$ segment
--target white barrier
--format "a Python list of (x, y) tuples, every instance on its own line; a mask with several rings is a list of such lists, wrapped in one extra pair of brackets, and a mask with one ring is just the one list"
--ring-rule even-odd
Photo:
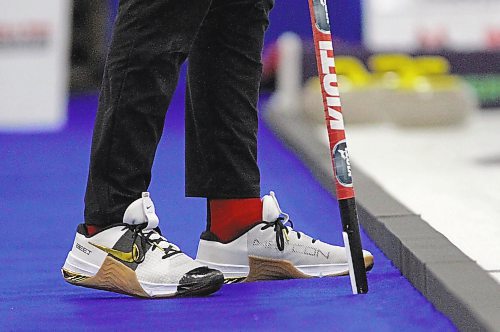
[(461, 51), (478, 51), (500, 48), (500, 0), (363, 0), (364, 26), (364, 40), (367, 47), (374, 51), (402, 51), (409, 52), (421, 49), (449, 49)]
[(55, 130), (61, 128), (66, 120), (68, 74), (70, 47), (70, 29), (72, 1), (64, 0), (0, 0), (0, 131), (40, 131)]

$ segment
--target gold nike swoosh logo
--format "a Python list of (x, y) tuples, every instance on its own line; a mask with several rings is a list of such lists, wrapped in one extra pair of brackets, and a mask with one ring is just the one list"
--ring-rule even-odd
[(138, 247), (135, 243), (132, 248), (132, 251), (128, 252), (125, 252), (110, 248), (89, 242), (90, 244), (99, 249), (118, 259), (129, 263), (133, 263), (137, 261), (139, 257), (139, 249)]

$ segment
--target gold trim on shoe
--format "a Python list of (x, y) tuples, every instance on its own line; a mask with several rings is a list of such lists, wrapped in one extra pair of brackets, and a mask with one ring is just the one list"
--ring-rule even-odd
[(139, 250), (138, 245), (134, 244), (131, 252), (125, 252), (110, 248), (89, 242), (91, 245), (107, 253), (112, 256), (125, 262), (132, 263), (136, 262), (139, 258)]
[(229, 278), (225, 278), (224, 280), (224, 284), (233, 284), (243, 282), (245, 281), (246, 277), (233, 277)]
[(70, 271), (63, 268), (61, 270), (63, 277), (67, 282), (72, 283), (77, 283), (85, 280), (91, 277), (87, 276), (73, 272)]

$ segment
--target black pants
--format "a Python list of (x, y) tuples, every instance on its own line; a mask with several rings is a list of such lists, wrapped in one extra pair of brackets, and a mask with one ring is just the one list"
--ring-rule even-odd
[(217, 198), (235, 198), (260, 197), (260, 176), (257, 164), (256, 138), (257, 134), (257, 104), (261, 70), (261, 55), (264, 33), (268, 25), (268, 16), (274, 0), (121, 0), (106, 64), (92, 143), (90, 168), (85, 201), (85, 221), (89, 224), (104, 226), (120, 222), (127, 206), (149, 187), (151, 176), (151, 170), (155, 153), (162, 134), (166, 112), (177, 83), (180, 67), (185, 60), (189, 59), (186, 101), (186, 196)]

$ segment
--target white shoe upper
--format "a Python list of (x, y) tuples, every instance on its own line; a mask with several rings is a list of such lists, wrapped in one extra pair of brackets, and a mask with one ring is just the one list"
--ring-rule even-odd
[(154, 205), (148, 193), (144, 193), (142, 198), (135, 201), (129, 206), (124, 215), (123, 223), (106, 229), (90, 237), (86, 236), (83, 232), (77, 232), (72, 249), (69, 253), (64, 265), (63, 269), (86, 276), (92, 277), (98, 272), (107, 256), (111, 256), (131, 269), (135, 271), (138, 281), (146, 292), (152, 296), (163, 294), (175, 293), (180, 281), (188, 272), (203, 266), (180, 251), (178, 247), (171, 243), (157, 232), (158, 218), (155, 213)]
[[(281, 211), (279, 204), (273, 192), (263, 197), (263, 222), (258, 224), (241, 236), (233, 241), (225, 244), (216, 241), (200, 240), (196, 259), (201, 263), (220, 270), (224, 273), (226, 278), (234, 278), (246, 276), (249, 270), (249, 256), (286, 261), (291, 263), (301, 272), (311, 276), (331, 275), (344, 273), (348, 271), (347, 257), (345, 248), (328, 244), (314, 239), (307, 235), (293, 230), (289, 223), (289, 216)], [(368, 251), (364, 251), (365, 256), (371, 255)]]

